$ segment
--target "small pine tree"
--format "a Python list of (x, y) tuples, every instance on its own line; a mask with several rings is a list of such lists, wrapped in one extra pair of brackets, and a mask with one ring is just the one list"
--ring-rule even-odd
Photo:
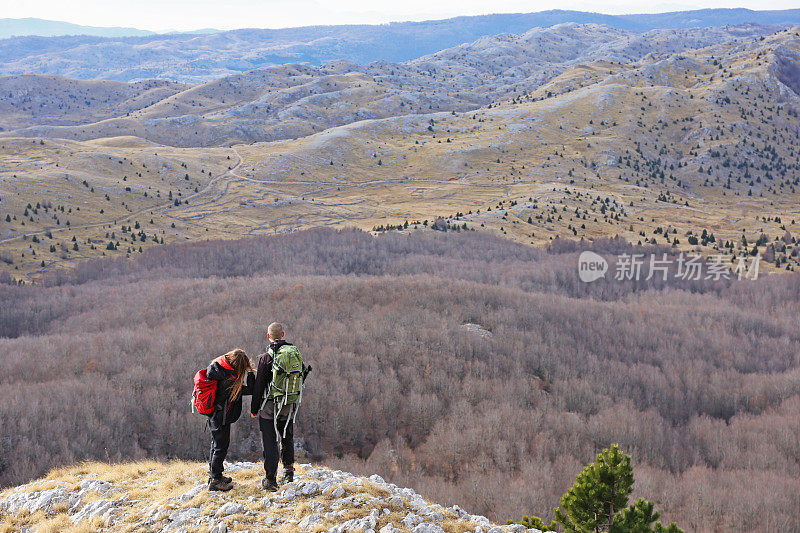
[(628, 508), (628, 498), (632, 491), (634, 479), (629, 455), (623, 454), (615, 444), (597, 454), (595, 463), (589, 464), (577, 477), (575, 483), (561, 499), (561, 507), (555, 509), (555, 522), (559, 523), (567, 533), (603, 532), (614, 533), (683, 533), (674, 522), (665, 527), (657, 521), (660, 515), (654, 511), (654, 504), (641, 498)]
[(613, 527), (615, 514), (627, 505), (628, 497), (632, 490), (633, 482), (633, 475), (629, 456), (620, 452), (616, 444), (597, 455), (596, 462), (589, 465), (577, 476), (575, 483), (561, 499), (561, 507), (555, 510), (556, 519), (565, 529), (567, 533), (589, 531), (608, 531)]

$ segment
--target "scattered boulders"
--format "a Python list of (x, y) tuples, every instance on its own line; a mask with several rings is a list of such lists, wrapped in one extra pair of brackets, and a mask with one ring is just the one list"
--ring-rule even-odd
[(75, 523), (100, 517), (107, 526), (116, 523), (116, 510), (128, 500), (128, 496), (125, 495), (120, 498), (113, 500), (103, 499), (87, 503), (75, 514), (71, 518), (72, 522)]
[(472, 323), (466, 323), (460, 326), (468, 332), (476, 335), (482, 338), (487, 339), (492, 338), (493, 334), (488, 330), (482, 326)]
[[(428, 502), (412, 489), (397, 487), (377, 475), (361, 478), (349, 473), (310, 465), (297, 465), (294, 483), (285, 484), (280, 492), (267, 494), (256, 487), (262, 473), (261, 465), (253, 463), (226, 464), (226, 472), (234, 477), (235, 489), (224, 493), (207, 493), (203, 475), (188, 474), (162, 491), (164, 475), (152, 470), (136, 474), (140, 477), (115, 484), (92, 475), (57, 481), (37, 481), (0, 493), (0, 512), (25, 517), (41, 511), (47, 515), (66, 513), (73, 524), (85, 523), (109, 531), (131, 524), (151, 531), (176, 532), (199, 527), (211, 533), (226, 533), (230, 529), (246, 529), (252, 531), (286, 529), (304, 532), (353, 533), (444, 533), (445, 528), (478, 533), (507, 533), (536, 532), (520, 525), (498, 526), (491, 524), (486, 517), (469, 514), (458, 506), (446, 507)], [(241, 473), (248, 481), (239, 485), (236, 476)], [(152, 498), (141, 498), (142, 490), (153, 494)], [(34, 521), (23, 526), (36, 529)], [(187, 465), (187, 470), (191, 472), (195, 465)]]
[(41, 491), (29, 491), (25, 490), (28, 486), (17, 487), (14, 492), (7, 497), (0, 500), (0, 509), (12, 514), (18, 514), (24, 510), (32, 514), (40, 510), (46, 513), (52, 513), (55, 506), (65, 506), (71, 510), (81, 504), (81, 498), (79, 494), (68, 491), (65, 487), (61, 486)]

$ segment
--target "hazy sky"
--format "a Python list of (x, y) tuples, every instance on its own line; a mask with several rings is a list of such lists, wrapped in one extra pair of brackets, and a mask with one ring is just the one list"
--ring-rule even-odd
[(33, 17), (97, 26), (124, 26), (159, 31), (170, 29), (185, 30), (204, 28), (230, 29), (248, 27), (272, 28), (320, 24), (373, 23), (407, 20), (421, 20), (466, 15), (507, 12), (533, 12), (557, 8), (600, 12), (612, 14), (674, 11), (712, 7), (744, 7), (752, 9), (786, 9), (798, 7), (798, 0), (696, 0), (644, 4), (639, 0), (570, 0), (556, 3), (539, 0), (302, 0), (233, 0), (225, 1), (203, 0), (38, 0), (32, 1), (0, 0), (0, 17), (18, 18)]

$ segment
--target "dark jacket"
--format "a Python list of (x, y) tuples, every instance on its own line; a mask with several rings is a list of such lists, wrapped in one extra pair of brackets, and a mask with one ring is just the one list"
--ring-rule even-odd
[(270, 344), (268, 351), (260, 356), (258, 364), (254, 387), (252, 391), (251, 412), (254, 415), (258, 414), (272, 380), (272, 372), (273, 354), (282, 346), (292, 344), (284, 340), (279, 340)]
[(217, 381), (217, 390), (215, 396), (214, 412), (211, 416), (211, 422), (215, 427), (236, 422), (240, 417), (242, 410), (242, 399), (244, 395), (252, 395), (255, 377), (252, 372), (248, 372), (243, 384), (241, 394), (231, 403), (229, 397), (231, 389), (235, 381), (235, 372), (223, 354), (208, 366), (206, 371), (208, 379)]

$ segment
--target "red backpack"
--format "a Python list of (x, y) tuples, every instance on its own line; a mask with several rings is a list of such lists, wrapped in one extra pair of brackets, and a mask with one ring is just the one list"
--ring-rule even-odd
[[(218, 382), (207, 378), (207, 369), (204, 368), (196, 372), (194, 379), (194, 386), (192, 398), (192, 412), (196, 412), (208, 416), (213, 415), (214, 411), (214, 405)], [(225, 356), (221, 356), (214, 361), (220, 364), (224, 369), (234, 370)]]
[(192, 412), (198, 412), (201, 414), (209, 416), (214, 413), (214, 404), (217, 385), (217, 380), (208, 380), (205, 367), (196, 373), (194, 377), (194, 388), (192, 398)]

